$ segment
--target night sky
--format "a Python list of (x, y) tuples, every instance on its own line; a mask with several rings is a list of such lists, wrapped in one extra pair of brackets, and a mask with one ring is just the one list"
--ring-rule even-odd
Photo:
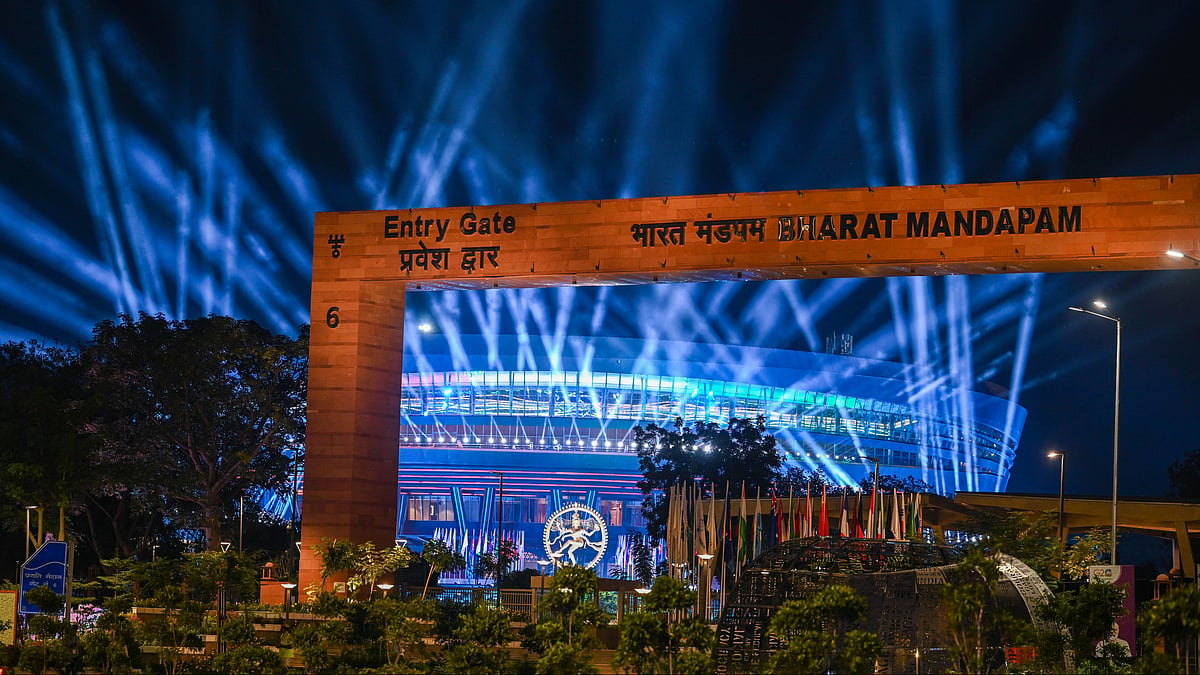
[[(1200, 2), (930, 2), (745, 3), (732, 1), (503, 3), (231, 2), (5, 2), (0, 7), (0, 340), (85, 340), (95, 322), (140, 310), (180, 318), (215, 313), (251, 318), (285, 334), (307, 321), (313, 213), (328, 211), (915, 184), (1200, 173), (1200, 75), (1196, 53)], [(1009, 491), (1055, 493), (1059, 466), (1044, 456), (1050, 448), (1067, 452), (1067, 491), (1105, 496), (1111, 490), (1114, 324), (1066, 309), (1102, 297), (1122, 320), (1121, 494), (1162, 496), (1169, 462), (1200, 445), (1200, 268), (1182, 260), (1179, 271), (886, 280), (842, 280), (409, 295), (410, 323), (429, 321), (440, 330), (485, 331), (486, 306), (502, 307), (502, 327), (526, 326), (531, 332), (632, 335), (818, 350), (833, 333), (854, 334), (856, 355), (907, 362), (943, 374), (967, 366), (978, 388), (1008, 389), (1030, 413)], [(964, 363), (951, 356), (950, 334), (970, 336)]]

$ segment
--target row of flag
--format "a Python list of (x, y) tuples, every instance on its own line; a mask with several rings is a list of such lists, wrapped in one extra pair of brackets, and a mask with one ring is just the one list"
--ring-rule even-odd
[(778, 489), (769, 488), (765, 500), (760, 487), (750, 499), (743, 484), (740, 498), (733, 498), (727, 485), (723, 501), (716, 498), (717, 486), (712, 484), (707, 492), (700, 484), (671, 487), (668, 494), (667, 548), (669, 561), (675, 565), (692, 565), (697, 556), (708, 556), (705, 560), (716, 559), (735, 575), (764, 551), (792, 539), (816, 536), (835, 536), (876, 539), (905, 540), (919, 534), (922, 528), (922, 494), (872, 489), (870, 493), (845, 491), (839, 496), (830, 496), (826, 486), (822, 485), (818, 494), (811, 485), (799, 495), (790, 488), (785, 498)]

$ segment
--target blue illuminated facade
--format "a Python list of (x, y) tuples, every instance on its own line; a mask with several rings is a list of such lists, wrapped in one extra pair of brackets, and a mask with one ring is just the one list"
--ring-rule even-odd
[(763, 416), (793, 465), (824, 471), (835, 483), (855, 484), (872, 471), (877, 458), (883, 474), (923, 479), (945, 495), (961, 489), (1005, 490), (1026, 412), (1003, 397), (911, 381), (904, 365), (833, 354), (640, 339), (596, 338), (566, 339), (562, 353), (546, 353), (527, 338), (458, 336), (451, 344), (425, 339), (407, 348), (401, 406), (398, 536), (418, 544), (431, 537), (445, 540), (469, 556), (494, 549), (500, 481), (502, 476), (504, 537), (516, 541), (528, 568), (546, 559), (541, 532), (548, 514), (569, 503), (582, 503), (601, 512), (609, 526), (610, 544), (601, 575), (620, 576), (630, 563), (629, 533), (642, 527), (640, 477), (632, 428), (651, 423), (667, 426), (676, 420), (724, 423), (731, 419)]

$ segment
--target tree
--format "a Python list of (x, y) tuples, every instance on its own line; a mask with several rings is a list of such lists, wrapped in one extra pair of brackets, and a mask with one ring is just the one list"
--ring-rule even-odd
[(413, 552), (403, 545), (377, 550), (372, 542), (357, 544), (348, 541), (323, 538), (321, 542), (312, 548), (321, 562), (321, 577), (319, 587), (315, 581), (308, 591), (324, 591), (328, 578), (339, 573), (347, 574), (346, 587), (348, 595), (353, 597), (363, 588), (369, 589), (367, 595), (368, 599), (373, 596), (378, 579), (412, 563), (415, 558)]
[(503, 648), (513, 637), (510, 616), (503, 611), (482, 605), (478, 605), (462, 617), (462, 624), (455, 631), (449, 647), (445, 652), (445, 660), (438, 672), (459, 675), (504, 673), (510, 669), (510, 659)]
[(1010, 612), (999, 604), (997, 592), (1000, 574), (999, 563), (993, 558), (987, 557), (982, 548), (970, 547), (962, 560), (949, 571), (947, 583), (941, 588), (939, 605), (945, 624), (945, 628), (952, 641), (950, 653), (958, 672), (983, 673), (993, 672), (997, 664), (989, 645), (1005, 643), (1028, 644), (1032, 637), (1018, 632), (1029, 627), (1014, 620)]
[(638, 675), (656, 673), (712, 672), (714, 665), (710, 655), (716, 637), (703, 618), (685, 616), (695, 605), (697, 593), (688, 589), (679, 579), (663, 576), (656, 579), (650, 592), (645, 597), (642, 611), (629, 613), (623, 617), (620, 628), (620, 636), (613, 662), (615, 666)]
[(747, 490), (768, 488), (780, 478), (784, 458), (775, 437), (767, 431), (765, 418), (760, 416), (754, 420), (731, 418), (726, 428), (714, 423), (700, 422), (687, 425), (678, 417), (670, 429), (653, 424), (634, 427), (634, 441), (643, 478), (638, 484), (644, 495), (643, 511), (649, 536), (657, 540), (665, 537), (668, 508), (667, 490), (676, 485), (690, 485), (697, 481), (704, 487), (715, 485), (745, 486)]
[(653, 581), (654, 573), (650, 548), (641, 532), (634, 532), (631, 536), (632, 542), (633, 578), (648, 587)]
[(859, 593), (849, 586), (835, 584), (822, 589), (808, 599), (785, 601), (771, 621), (768, 631), (787, 642), (786, 647), (773, 655), (769, 665), (770, 673), (872, 672), (877, 658), (882, 652), (882, 641), (874, 634), (857, 628), (866, 617), (867, 602)]
[(8, 342), (0, 346), (0, 434), (0, 520), (24, 524), (26, 505), (37, 505), (45, 509), (38, 515), (47, 521), (48, 531), (66, 534), (66, 514), (79, 504), (79, 495), (96, 483), (91, 466), (96, 445), (76, 433), (88, 413), (83, 394), (77, 383), (81, 380), (82, 367), (77, 350), (31, 342)]
[[(1042, 637), (1038, 656), (1039, 660), (1053, 661), (1052, 667), (1065, 669), (1067, 664), (1064, 646), (1069, 647), (1077, 664), (1087, 663), (1098, 670), (1093, 645), (1109, 637), (1115, 620), (1124, 613), (1125, 588), (1107, 583), (1084, 583), (1075, 591), (1067, 590), (1048, 597), (1034, 609), (1039, 617), (1057, 628), (1052, 634)], [(1047, 659), (1042, 656), (1048, 652)]]
[(466, 564), (465, 558), (442, 540), (433, 539), (426, 542), (421, 554), (421, 558), (429, 567), (421, 598), (426, 598), (428, 588), (434, 575), (463, 569)]
[(1174, 497), (1187, 500), (1195, 500), (1200, 499), (1200, 448), (1183, 453), (1183, 458), (1174, 460), (1168, 468), (1168, 494)]
[(136, 638), (136, 625), (127, 617), (132, 607), (128, 595), (119, 595), (104, 601), (103, 612), (98, 617), (93, 628), (82, 633), (80, 637), (80, 652), (84, 666), (91, 671), (105, 674), (117, 672), (130, 672), (141, 667), (141, 651)]
[(984, 551), (990, 553), (1004, 552), (1019, 559), (1045, 579), (1057, 574), (1069, 579), (1079, 579), (1085, 574), (1089, 565), (1095, 564), (1111, 549), (1111, 540), (1106, 530), (1095, 528), (1069, 546), (1065, 546), (1056, 537), (1057, 513), (1052, 511), (1031, 514), (1020, 511), (981, 511), (974, 513), (970, 519), (956, 527), (961, 531), (981, 535)]
[(248, 615), (243, 614), (228, 621), (220, 628), (220, 636), (226, 650), (212, 658), (212, 671), (234, 675), (277, 674), (287, 673), (287, 669), (279, 653), (266, 647), (256, 634), (253, 622)]
[(174, 675), (185, 669), (184, 649), (199, 649), (204, 646), (200, 635), (203, 625), (205, 609), (201, 603), (188, 600), (181, 588), (173, 586), (168, 586), (155, 595), (155, 602), (165, 610), (162, 615), (146, 622), (142, 634), (147, 643), (159, 647), (158, 652), (159, 664), (168, 675)]
[(1150, 645), (1161, 639), (1166, 648), (1173, 652), (1177, 662), (1182, 662), (1189, 644), (1195, 645), (1196, 636), (1200, 634), (1200, 586), (1193, 584), (1187, 584), (1173, 589), (1162, 596), (1156, 601), (1140, 609), (1138, 617), (1139, 639)]
[(591, 663), (591, 653), (600, 644), (595, 634), (596, 627), (607, 622), (610, 616), (597, 605), (598, 578), (593, 570), (571, 565), (560, 568), (551, 579), (547, 589), (538, 604), (539, 622), (525, 629), (522, 645), (540, 655), (536, 668), (538, 673), (595, 673), (596, 669)]
[(26, 593), (27, 600), (41, 611), (28, 619), (28, 628), (34, 639), (22, 647), (19, 657), (19, 669), (38, 674), (50, 670), (60, 673), (76, 672), (79, 668), (81, 658), (75, 653), (78, 640), (76, 626), (63, 619), (64, 598), (45, 586), (37, 586)]
[(489, 578), (500, 580), (500, 584), (504, 586), (509, 580), (509, 574), (515, 562), (519, 557), (519, 550), (514, 542), (504, 538), (500, 543), (498, 560), (496, 551), (486, 551), (477, 557), (473, 570), (475, 576), (481, 580)]
[(206, 530), (209, 550), (219, 549), (221, 524), (227, 510), (242, 496), (260, 490), (289, 491), (288, 472), (292, 462), (288, 455), (303, 445), (307, 379), (307, 327), (302, 327), (298, 339), (275, 335), (252, 322), (216, 316), (177, 322), (142, 313), (136, 321), (127, 316), (97, 324), (84, 354), (91, 391), (106, 403), (106, 408), (87, 429), (102, 442), (106, 456), (135, 456), (160, 491), (174, 502), (166, 513), (176, 527), (198, 526)]

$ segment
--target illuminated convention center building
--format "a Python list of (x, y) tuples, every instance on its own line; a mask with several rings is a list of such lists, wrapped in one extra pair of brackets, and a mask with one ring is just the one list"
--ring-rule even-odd
[[(791, 466), (823, 471), (832, 482), (853, 486), (872, 472), (878, 459), (881, 474), (921, 479), (946, 496), (958, 490), (1004, 491), (1025, 420), (1025, 411), (1005, 397), (920, 381), (907, 365), (838, 354), (632, 338), (567, 338), (560, 353), (551, 354), (529, 337), (460, 335), (453, 341), (423, 340), (406, 350), (400, 415), (397, 537), (418, 548), (424, 540), (442, 539), (469, 559), (494, 549), (497, 523), (521, 553), (521, 568), (549, 568), (544, 526), (567, 506), (584, 505), (601, 516), (608, 531), (604, 556), (591, 562), (603, 577), (628, 577), (632, 558), (630, 534), (643, 528), (639, 466), (633, 431), (637, 425), (709, 422), (763, 416)], [(471, 583), (469, 571), (443, 576), (443, 583)], [(502, 492), (503, 512), (495, 511)]]

